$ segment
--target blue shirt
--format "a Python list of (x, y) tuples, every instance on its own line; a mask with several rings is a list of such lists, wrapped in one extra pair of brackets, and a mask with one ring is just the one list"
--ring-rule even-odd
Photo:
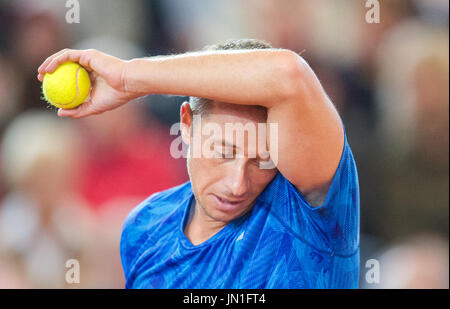
[(356, 167), (352, 153), (345, 136), (344, 148), (337, 171), (334, 176), (324, 203), (318, 207), (312, 207), (301, 193), (279, 172), (257, 199), (252, 210), (227, 224), (223, 229), (201, 244), (194, 246), (184, 234), (184, 229), (194, 197), (190, 182), (153, 195), (132, 210), (125, 221), (121, 238), (120, 250), (127, 288), (240, 288), (244, 289), (277, 288), (357, 288), (359, 273), (359, 187)]

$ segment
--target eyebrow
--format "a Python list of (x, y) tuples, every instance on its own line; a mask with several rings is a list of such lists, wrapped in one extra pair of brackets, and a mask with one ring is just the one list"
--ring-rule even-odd
[(238, 148), (235, 144), (227, 142), (228, 141), (221, 139), (223, 140), (216, 140), (212, 141), (216, 144), (217, 143), (225, 146), (234, 148)]

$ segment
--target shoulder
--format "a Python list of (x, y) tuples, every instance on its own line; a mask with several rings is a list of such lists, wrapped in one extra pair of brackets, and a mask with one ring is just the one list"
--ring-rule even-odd
[(177, 204), (190, 196), (191, 188), (190, 181), (181, 185), (171, 188), (167, 190), (155, 193), (150, 196), (134, 208), (128, 215), (125, 221), (124, 225), (124, 229), (133, 224), (139, 224), (143, 217), (150, 213), (155, 214), (153, 215), (163, 214), (167, 212)]
[(191, 192), (191, 186), (189, 181), (187, 183), (153, 194), (138, 205), (128, 214), (123, 226), (123, 233), (124, 233), (131, 229), (141, 229), (143, 224), (148, 226), (150, 217), (156, 218), (169, 213), (184, 200), (190, 197)]
[(259, 201), (266, 205), (273, 223), (277, 225), (278, 230), (282, 228), (306, 243), (312, 244), (316, 248), (327, 251), (332, 250), (336, 252), (348, 254), (354, 253), (359, 244), (359, 184), (356, 166), (351, 149), (346, 139), (339, 165), (331, 182), (327, 189), (313, 194), (305, 194), (298, 189), (285, 177), (279, 172), (259, 197)]
[(322, 210), (328, 206), (333, 205), (335, 201), (340, 199), (349, 191), (355, 194), (359, 192), (359, 183), (356, 165), (352, 151), (345, 135), (344, 140), (344, 145), (339, 163), (334, 175), (330, 182), (323, 187), (307, 192), (302, 192), (281, 173), (279, 172), (261, 195), (260, 199), (267, 203), (274, 202), (279, 203), (288, 201), (294, 201), (297, 205), (305, 206), (309, 209), (322, 208)]
[(129, 266), (138, 256), (140, 250), (151, 234), (159, 224), (161, 220), (169, 221), (166, 219), (177, 210), (183, 202), (192, 195), (190, 181), (179, 186), (171, 188), (167, 190), (153, 194), (138, 205), (129, 213), (123, 225), (120, 243), (120, 252), (123, 266), (126, 276)]

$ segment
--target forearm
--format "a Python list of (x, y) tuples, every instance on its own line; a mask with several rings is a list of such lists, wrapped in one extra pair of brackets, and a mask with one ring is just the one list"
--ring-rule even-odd
[(290, 93), (293, 61), (293, 53), (288, 50), (251, 50), (200, 52), (183, 54), (174, 56), (134, 59), (128, 62), (123, 79), (124, 86), (126, 90), (144, 95), (149, 94), (168, 94), (201, 97), (228, 103), (269, 106), (275, 102), (282, 100)]

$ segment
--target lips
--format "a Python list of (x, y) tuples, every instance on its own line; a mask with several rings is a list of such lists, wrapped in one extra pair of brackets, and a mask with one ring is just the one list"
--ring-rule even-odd
[(237, 200), (227, 199), (213, 194), (213, 196), (216, 202), (216, 204), (221, 210), (225, 210), (225, 211), (229, 210), (233, 210), (237, 207), (241, 205), (246, 201), (244, 200)]
[(224, 203), (228, 203), (234, 205), (244, 202), (244, 200), (233, 200), (222, 198), (218, 196), (216, 196), (220, 201)]

